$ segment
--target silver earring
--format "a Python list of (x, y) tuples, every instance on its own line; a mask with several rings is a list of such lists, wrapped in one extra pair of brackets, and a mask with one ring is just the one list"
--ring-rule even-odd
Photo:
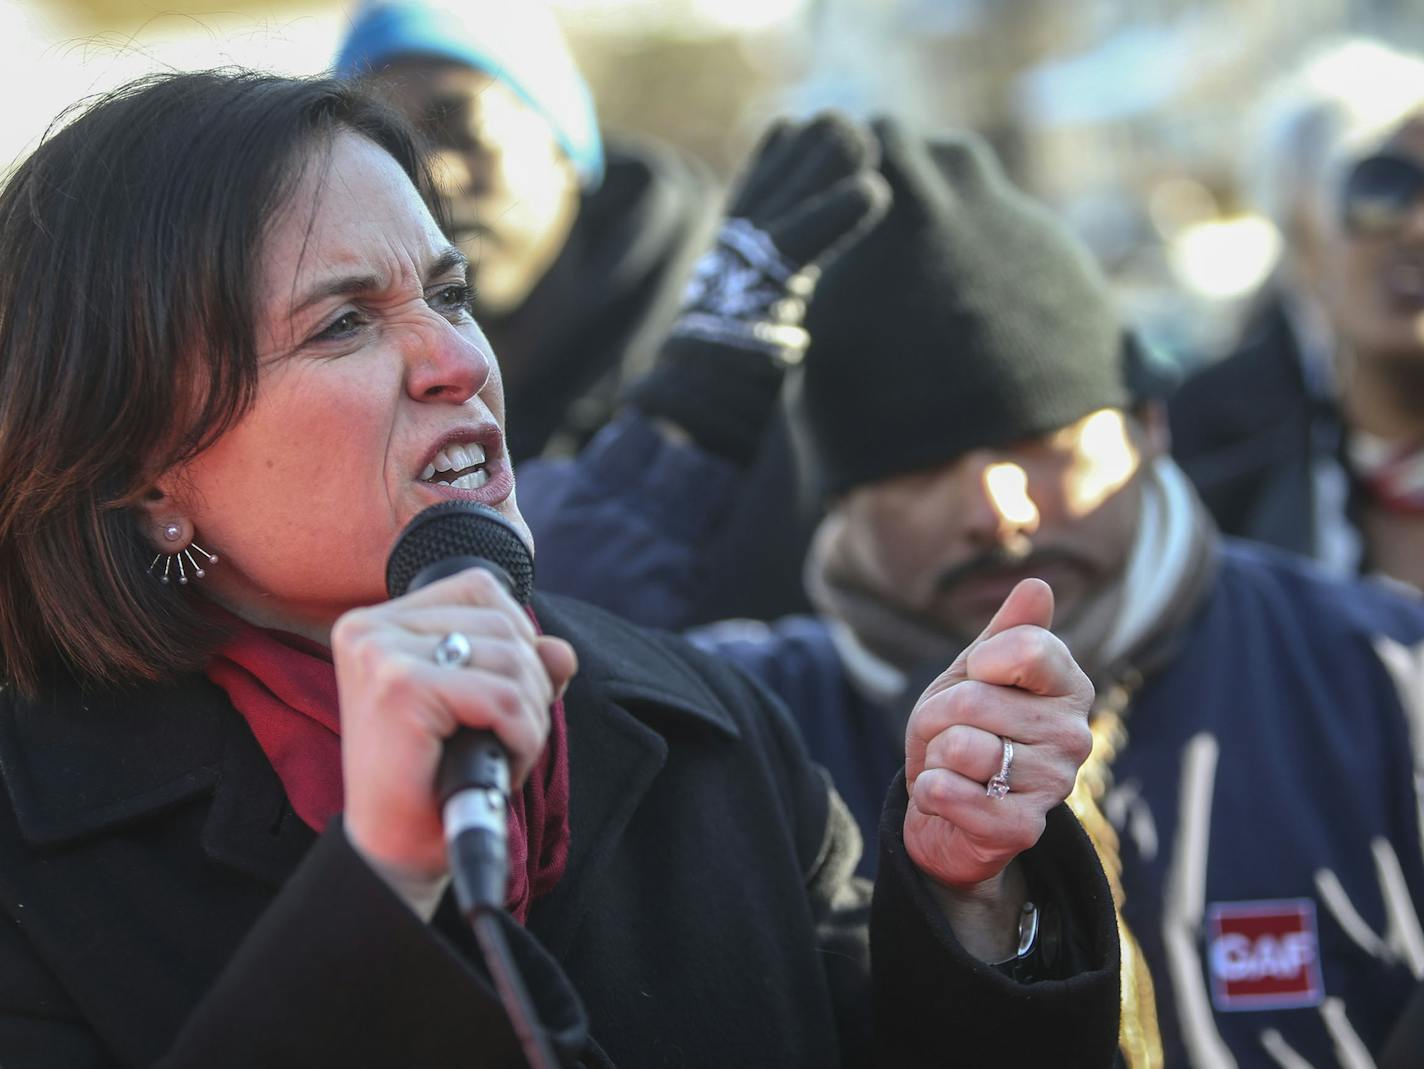
[[(170, 554), (160, 553), (156, 554), (148, 569), (149, 573), (158, 577), (163, 584), (169, 583), (176, 564), (177, 582), (185, 586), (189, 580), (189, 569), (196, 580), (205, 578), (206, 572), (203, 566), (218, 563), (218, 555), (207, 552), (195, 542), (190, 542), (188, 546)], [(176, 542), (181, 536), (181, 528), (176, 524), (168, 524), (162, 532), (166, 540)], [(164, 561), (161, 573), (155, 572), (160, 560)], [(194, 551), (204, 559), (200, 562), (193, 555)]]

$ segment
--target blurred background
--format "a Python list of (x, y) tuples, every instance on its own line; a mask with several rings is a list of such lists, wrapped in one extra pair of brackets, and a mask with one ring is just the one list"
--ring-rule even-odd
[[(1408, 0), (812, 0), (555, 0), (554, 7), (593, 89), (606, 130), (657, 135), (703, 160), (717, 175), (727, 178), (771, 115), (836, 106), (861, 115), (892, 109), (927, 129), (966, 124), (992, 140), (1016, 180), (1062, 213), (1095, 250), (1118, 289), (1126, 314), (1162, 349), (1186, 365), (1208, 358), (1232, 336), (1246, 300), (1271, 270), (1280, 239), (1268, 221), (1253, 212), (1244, 177), (1255, 135), (1247, 119), (1263, 87), (1307, 52), (1342, 34), (1368, 34), (1407, 48), (1424, 48), (1424, 14)], [(236, 64), (293, 73), (325, 70), (352, 9), (352, 0), (196, 0), (0, 0), (0, 167), (21, 159), (65, 106), (149, 70)]]

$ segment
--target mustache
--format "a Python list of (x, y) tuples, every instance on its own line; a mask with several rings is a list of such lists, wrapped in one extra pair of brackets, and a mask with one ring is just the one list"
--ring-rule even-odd
[(1008, 571), (1031, 573), (1056, 565), (1063, 565), (1089, 575), (1095, 570), (1095, 565), (1083, 555), (1061, 547), (1035, 548), (1025, 539), (1020, 542), (997, 545), (941, 573), (935, 584), (935, 593), (943, 593), (966, 581), (993, 576)]

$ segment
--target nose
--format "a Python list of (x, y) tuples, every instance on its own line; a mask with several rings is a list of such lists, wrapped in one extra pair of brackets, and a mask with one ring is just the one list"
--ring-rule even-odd
[(461, 144), (447, 146), (436, 154), (434, 169), (447, 195), (459, 197), (476, 197), (485, 195), (490, 191), (492, 175), (495, 171), (494, 147), (483, 141), (467, 137)]
[(1027, 473), (1021, 466), (989, 451), (976, 451), (963, 458), (961, 476), (964, 530), (971, 541), (981, 546), (1007, 545), (1034, 534), (1039, 527), (1040, 513), (1029, 493)]
[(461, 404), (484, 389), (493, 374), (494, 364), (489, 344), (476, 326), (472, 331), (459, 329), (432, 311), (429, 323), (412, 330), (407, 338), (405, 352), (407, 393), (417, 401)]
[(1404, 214), (1401, 227), (1401, 235), (1413, 242), (1424, 242), (1424, 195), (1416, 195), (1408, 206)]

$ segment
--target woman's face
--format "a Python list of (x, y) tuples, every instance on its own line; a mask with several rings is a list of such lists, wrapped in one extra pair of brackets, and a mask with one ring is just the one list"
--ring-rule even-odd
[(158, 486), (165, 496), (152, 512), (158, 523), (187, 520), (197, 543), (220, 557), (202, 582), (206, 593), (245, 619), (326, 640), (331, 622), (349, 608), (385, 599), (385, 560), (401, 527), (426, 506), (452, 499), (476, 501), (496, 508), (528, 535), (515, 503), (513, 474), (504, 452), (504, 405), (498, 366), (469, 310), (465, 259), (445, 238), (396, 160), (369, 140), (347, 131), (335, 137), (328, 162), (317, 156), (268, 232), (259, 267), (256, 315), (261, 366), (257, 398), (242, 420), (199, 456), (165, 475)]

